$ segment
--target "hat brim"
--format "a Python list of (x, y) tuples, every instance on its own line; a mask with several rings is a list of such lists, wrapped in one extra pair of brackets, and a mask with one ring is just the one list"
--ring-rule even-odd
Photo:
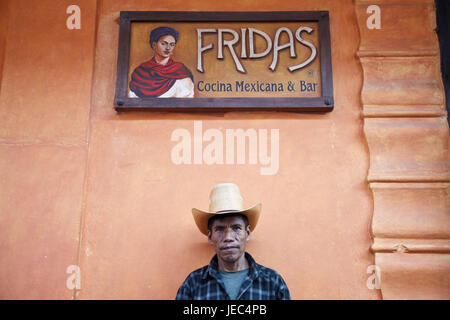
[(259, 219), (261, 209), (262, 205), (259, 203), (247, 209), (238, 211), (234, 210), (217, 212), (210, 212), (202, 210), (195, 208), (192, 209), (192, 213), (196, 224), (198, 228), (203, 234), (208, 235), (208, 221), (211, 217), (221, 215), (232, 213), (241, 214), (247, 217), (250, 226), (250, 230), (253, 231), (255, 228)]

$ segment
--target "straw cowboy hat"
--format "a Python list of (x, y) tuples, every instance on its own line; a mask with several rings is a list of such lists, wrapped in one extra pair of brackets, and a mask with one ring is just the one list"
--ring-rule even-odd
[(250, 230), (253, 231), (258, 221), (261, 209), (261, 202), (249, 208), (245, 209), (243, 207), (243, 201), (238, 186), (232, 183), (221, 183), (214, 186), (210, 194), (209, 207), (209, 211), (206, 211), (194, 208), (192, 209), (192, 213), (197, 226), (203, 234), (208, 235), (208, 220), (213, 216), (231, 213), (237, 213), (246, 216), (249, 222)]

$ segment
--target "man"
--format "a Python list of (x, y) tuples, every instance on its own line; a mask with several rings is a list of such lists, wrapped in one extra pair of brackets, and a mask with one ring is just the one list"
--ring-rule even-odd
[(173, 61), (171, 57), (173, 54), (179, 36), (177, 31), (169, 27), (159, 27), (151, 30), (149, 43), (154, 53), (152, 59), (139, 65), (133, 72), (131, 76), (129, 96), (133, 98), (159, 97), (160, 98), (170, 97), (185, 98), (190, 98), (194, 97), (194, 91), (193, 76), (191, 72), (183, 63)]
[(231, 183), (223, 183), (216, 186), (211, 190), (209, 212), (193, 208), (192, 212), (197, 226), (202, 233), (208, 236), (208, 241), (214, 248), (216, 253), (208, 265), (194, 271), (189, 275), (179, 289), (176, 298), (178, 300), (267, 300), (290, 299), (290, 294), (287, 286), (282, 278), (277, 272), (256, 263), (252, 256), (245, 251), (247, 242), (258, 221), (261, 209), (261, 203), (247, 209), (243, 209), (242, 197), (237, 186)]

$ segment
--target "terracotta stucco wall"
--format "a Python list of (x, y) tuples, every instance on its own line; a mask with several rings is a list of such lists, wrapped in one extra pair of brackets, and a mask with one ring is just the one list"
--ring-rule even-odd
[(83, 199), (88, 147), (87, 143), (90, 105), (91, 83), (93, 67), (96, 6), (96, 1), (78, 1), (83, 9), (83, 29), (72, 32), (66, 28), (66, 9), (71, 1), (9, 1), (9, 5), (0, 101), (0, 238), (1, 265), (0, 270), (0, 297), (5, 298), (48, 298), (69, 299), (74, 295), (65, 285), (67, 277), (66, 270), (68, 266), (77, 264), (81, 214), (83, 210)]
[[(278, 271), (287, 282), (293, 299), (377, 299), (381, 297), (379, 290), (368, 290), (366, 269), (376, 261), (371, 251), (372, 193), (367, 183), (369, 152), (364, 134), (361, 113), (362, 68), (357, 56), (360, 38), (353, 1), (228, 1), (223, 3), (207, 1), (176, 1), (152, 2), (141, 0), (120, 1), (116, 0), (39, 1), (9, 0), (8, 19), (0, 28), (9, 30), (4, 38), (4, 59), (0, 97), (0, 298), (113, 299), (173, 299), (180, 284), (191, 271), (208, 263), (213, 253), (204, 236), (196, 230), (190, 211), (192, 207), (207, 208), (209, 191), (215, 183), (230, 181), (239, 185), (247, 206), (261, 201), (263, 205), (261, 218), (247, 249), (258, 262)], [(290, 11), (329, 10), (330, 18), (335, 108), (333, 112), (319, 115), (275, 113), (181, 114), (117, 114), (113, 108), (117, 54), (119, 12), (130, 10), (227, 11)], [(203, 129), (279, 129), (279, 171), (274, 175), (260, 175), (260, 165), (175, 165), (171, 159), (171, 133), (178, 128), (185, 128), (193, 134), (194, 120), (202, 121)], [(68, 30), (66, 8), (73, 3), (81, 7), (82, 26), (80, 30)], [(71, 265), (81, 266), (81, 290), (71, 290), (66, 287), (67, 269)]]

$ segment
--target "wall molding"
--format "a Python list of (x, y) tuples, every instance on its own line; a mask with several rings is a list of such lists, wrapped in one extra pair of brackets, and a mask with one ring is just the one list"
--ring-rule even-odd
[[(435, 10), (433, 0), (354, 0), (355, 9), (360, 33), (360, 46), (356, 54), (361, 64), (363, 72), (363, 84), (361, 92), (363, 127), (370, 157), (370, 162), (367, 180), (374, 199), (374, 210), (371, 228), (373, 242), (370, 249), (380, 270), (381, 290), (384, 299), (450, 299), (450, 217), (450, 189), (449, 132), (443, 87), (440, 71), (440, 54), (435, 28)], [(367, 8), (371, 5), (379, 5), (381, 21), (381, 29), (368, 29), (366, 23), (368, 17)]]

